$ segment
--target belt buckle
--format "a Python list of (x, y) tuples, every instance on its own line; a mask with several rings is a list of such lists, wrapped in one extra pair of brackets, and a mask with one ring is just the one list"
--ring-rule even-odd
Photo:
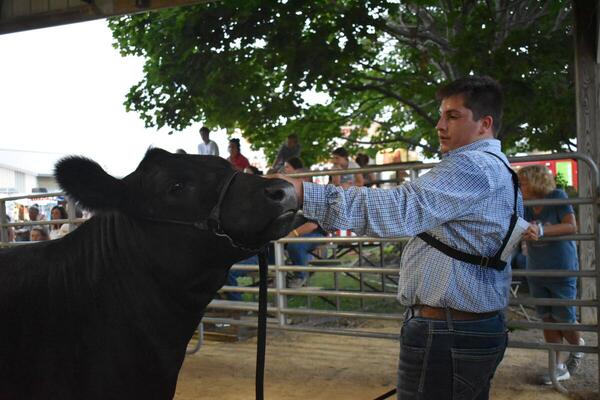
[(490, 258), (485, 256), (482, 256), (481, 259), (481, 261), (479, 265), (481, 267), (488, 267), (490, 262)]

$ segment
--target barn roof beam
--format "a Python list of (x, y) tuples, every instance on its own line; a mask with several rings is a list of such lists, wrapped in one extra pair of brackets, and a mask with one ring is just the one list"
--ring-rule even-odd
[(48, 27), (65, 24), (105, 18), (120, 15), (137, 13), (150, 10), (209, 2), (211, 0), (31, 0), (27, 1), (19, 0), (0, 0), (0, 34)]

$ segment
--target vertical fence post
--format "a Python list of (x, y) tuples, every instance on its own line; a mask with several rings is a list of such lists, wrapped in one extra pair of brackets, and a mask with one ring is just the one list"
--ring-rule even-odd
[[(359, 243), (358, 241), (359, 247), (359, 261), (358, 266), (360, 267), (367, 264), (363, 264), (363, 243), (361, 240)], [(364, 292), (364, 274), (361, 272), (359, 275), (360, 289), (359, 287), (360, 292)], [(360, 301), (360, 309), (363, 310), (365, 309), (364, 299), (361, 296)]]
[(285, 314), (281, 312), (282, 309), (287, 307), (287, 296), (281, 293), (281, 290), (286, 288), (286, 272), (280, 270), (280, 267), (285, 265), (284, 252), (284, 247), (283, 243), (277, 241), (274, 242), (275, 270), (275, 287), (277, 291), (276, 298), (277, 316), (279, 325), (283, 328), (287, 323)]

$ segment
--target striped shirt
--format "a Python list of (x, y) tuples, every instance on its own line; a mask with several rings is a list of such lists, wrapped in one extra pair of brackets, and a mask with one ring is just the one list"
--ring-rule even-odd
[[(514, 205), (514, 190), (511, 174), (500, 160), (484, 151), (495, 153), (508, 163), (497, 139), (483, 139), (446, 153), (439, 164), (417, 179), (392, 189), (353, 187), (345, 190), (336, 186), (304, 183), (304, 202), (303, 211), (306, 218), (316, 220), (325, 229), (351, 229), (361, 235), (384, 237), (414, 236), (426, 231), (448, 245), (473, 255), (492, 256), (498, 251), (507, 232)], [(507, 307), (511, 275), (510, 264), (502, 272), (456, 260), (431, 247), (419, 238), (413, 237), (404, 248), (401, 260), (398, 293), (398, 299), (404, 305), (424, 304), (436, 307), (447, 307), (469, 312), (489, 312)], [(523, 213), (522, 199), (519, 193), (517, 209), (520, 217)]]

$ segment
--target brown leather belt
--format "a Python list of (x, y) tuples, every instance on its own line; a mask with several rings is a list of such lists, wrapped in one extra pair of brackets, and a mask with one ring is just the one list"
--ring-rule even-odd
[[(433, 307), (425, 305), (416, 305), (412, 307), (414, 316), (419, 317), (438, 320), (447, 320), (447, 309), (438, 307)], [(453, 320), (476, 320), (489, 318), (498, 314), (498, 311), (482, 313), (475, 313), (462, 311), (449, 308), (450, 316)]]

